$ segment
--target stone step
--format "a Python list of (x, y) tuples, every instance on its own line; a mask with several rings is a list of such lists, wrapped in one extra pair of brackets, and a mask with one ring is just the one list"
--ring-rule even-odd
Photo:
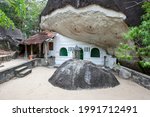
[(27, 66), (23, 66), (14, 70), (16, 71), (14, 72), (18, 73), (28, 68)]
[(32, 71), (32, 69), (26, 69), (22, 71), (16, 76), (20, 78), (21, 78), (31, 73)]

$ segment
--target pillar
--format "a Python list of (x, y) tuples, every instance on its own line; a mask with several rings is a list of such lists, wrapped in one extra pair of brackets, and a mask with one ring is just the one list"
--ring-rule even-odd
[(33, 54), (33, 45), (31, 45), (31, 57)]
[(28, 56), (27, 49), (27, 45), (25, 43), (25, 56), (24, 56), (27, 60), (27, 54)]
[(106, 64), (107, 60), (106, 62), (107, 56), (104, 56), (104, 67), (106, 67)]
[(48, 55), (48, 51), (47, 46), (48, 48), (47, 43), (48, 42), (44, 42), (45, 50), (44, 54), (45, 52), (45, 61), (47, 64), (48, 60), (48, 56), (46, 55)]
[(41, 57), (41, 44), (39, 44), (39, 57)]

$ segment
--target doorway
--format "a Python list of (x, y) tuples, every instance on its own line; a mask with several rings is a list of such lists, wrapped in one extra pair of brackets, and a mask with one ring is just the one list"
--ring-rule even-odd
[(83, 55), (83, 50), (84, 49), (80, 48), (80, 58), (82, 61), (84, 56)]
[(74, 50), (74, 57), (75, 59), (79, 59), (83, 60), (83, 49), (77, 46), (76, 46)]

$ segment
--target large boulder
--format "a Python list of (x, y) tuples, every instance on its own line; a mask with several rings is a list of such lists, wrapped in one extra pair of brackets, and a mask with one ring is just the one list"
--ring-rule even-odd
[(135, 1), (127, 0), (48, 0), (48, 2), (45, 8), (41, 14), (41, 20), (40, 25), (42, 29), (55, 31), (63, 35), (71, 38), (77, 40), (82, 41), (100, 46), (108, 51), (108, 53), (113, 54), (115, 49), (122, 40), (123, 42), (123, 34), (128, 31), (128, 26), (134, 26), (139, 24), (140, 22), (140, 18), (143, 12), (141, 8), (141, 3), (145, 0), (133, 0)]
[(132, 76), (131, 72), (128, 71), (128, 70), (121, 68), (119, 72), (119, 76), (122, 78), (127, 79), (131, 78), (131, 74)]
[(119, 83), (117, 79), (115, 77), (111, 72), (107, 70), (97, 66), (91, 62), (90, 61), (80, 60), (68, 60), (59, 67), (52, 76), (49, 80), (49, 82), (55, 86), (65, 89), (71, 90), (82, 89), (100, 88), (114, 87), (115, 86), (119, 85)]
[(13, 29), (12, 28), (6, 29), (5, 29), (1, 27), (0, 28), (0, 49), (5, 50), (16, 50), (19, 44), (19, 40), (20, 42), (23, 38), (22, 32), (18, 29), (17, 28)]

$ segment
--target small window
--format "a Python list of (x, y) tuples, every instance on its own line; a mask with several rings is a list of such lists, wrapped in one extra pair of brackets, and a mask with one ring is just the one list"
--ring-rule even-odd
[(53, 50), (53, 42), (49, 42), (49, 50)]
[(91, 57), (100, 57), (100, 52), (98, 48), (93, 48), (91, 51)]
[(67, 49), (65, 48), (61, 48), (60, 51), (60, 56), (68, 56)]

